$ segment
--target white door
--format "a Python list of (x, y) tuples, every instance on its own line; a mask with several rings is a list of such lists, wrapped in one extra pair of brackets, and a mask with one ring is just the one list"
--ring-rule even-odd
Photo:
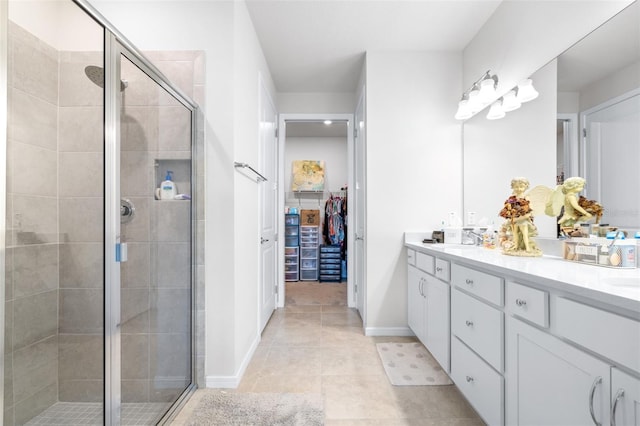
[(585, 178), (587, 182), (584, 195), (601, 203), (605, 208), (603, 221), (614, 224), (623, 229), (640, 227), (640, 169), (637, 164), (640, 153), (640, 97), (640, 91), (635, 91), (586, 112), (584, 117)]
[(408, 265), (408, 286), (407, 290), (408, 296), (408, 316), (407, 320), (409, 326), (419, 340), (424, 343), (425, 337), (425, 316), (424, 318), (425, 307), (424, 296), (425, 274), (412, 265)]
[(445, 371), (450, 371), (450, 314), (449, 310), (450, 302), (449, 286), (431, 275), (424, 275), (425, 281), (423, 285), (423, 292), (425, 295), (425, 337), (426, 341), (425, 345), (433, 356)]
[(259, 298), (260, 318), (260, 332), (264, 329), (275, 308), (277, 287), (277, 247), (276, 243), (277, 217), (277, 181), (278, 177), (277, 168), (278, 163), (276, 130), (277, 126), (277, 112), (264, 83), (260, 79), (260, 95), (259, 102), (260, 120), (259, 127), (260, 171), (267, 180), (260, 183), (259, 191), (260, 195), (260, 293)]
[(355, 114), (354, 133), (354, 148), (355, 152), (354, 159), (355, 193), (354, 216), (354, 268), (355, 272), (354, 277), (354, 290), (356, 294), (356, 307), (359, 312), (363, 322), (363, 327), (366, 327), (366, 314), (365, 295), (366, 291), (365, 270), (365, 173), (365, 146), (366, 142), (365, 123), (365, 93), (363, 89)]
[(609, 396), (609, 365), (575, 348), (552, 336), (513, 318), (509, 318), (507, 340), (507, 369), (508, 374), (506, 398), (507, 414), (507, 424), (518, 425), (580, 426), (598, 424), (607, 425), (610, 411)]

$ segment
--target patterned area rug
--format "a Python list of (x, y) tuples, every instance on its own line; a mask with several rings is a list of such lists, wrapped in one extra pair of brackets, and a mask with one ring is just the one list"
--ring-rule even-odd
[(437, 362), (421, 343), (417, 342), (411, 343), (378, 343), (376, 346), (386, 373), (392, 385), (400, 386), (441, 385), (449, 385), (453, 383)]
[(190, 426), (215, 425), (270, 426), (274, 425), (283, 426), (311, 426), (324, 424), (324, 411), (322, 398), (320, 394), (233, 393), (217, 390), (212, 390), (203, 394), (188, 420), (185, 424)]

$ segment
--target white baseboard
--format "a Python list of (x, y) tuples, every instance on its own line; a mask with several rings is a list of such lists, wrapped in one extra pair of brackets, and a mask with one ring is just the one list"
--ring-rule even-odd
[(365, 327), (365, 335), (368, 336), (414, 336), (413, 331), (408, 327)]
[(238, 370), (234, 375), (228, 376), (205, 376), (205, 384), (207, 388), (237, 388), (260, 342), (260, 338), (259, 334), (247, 352)]

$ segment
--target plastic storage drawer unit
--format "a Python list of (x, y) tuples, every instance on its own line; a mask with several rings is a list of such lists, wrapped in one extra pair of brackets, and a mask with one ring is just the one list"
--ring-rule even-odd
[(321, 282), (341, 282), (341, 247), (337, 245), (324, 245), (320, 247), (320, 257), (319, 280)]

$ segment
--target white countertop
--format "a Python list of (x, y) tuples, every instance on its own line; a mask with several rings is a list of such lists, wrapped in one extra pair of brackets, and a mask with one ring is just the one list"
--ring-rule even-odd
[(543, 255), (542, 257), (518, 257), (505, 255), (498, 249), (489, 249), (481, 247), (446, 244), (425, 244), (421, 242), (423, 238), (423, 233), (406, 233), (405, 238), (405, 245), (418, 251), (452, 260), (462, 260), (469, 265), (492, 270), (496, 273), (554, 288), (593, 299), (629, 310), (640, 315), (640, 269), (616, 269), (567, 261), (558, 256)]

